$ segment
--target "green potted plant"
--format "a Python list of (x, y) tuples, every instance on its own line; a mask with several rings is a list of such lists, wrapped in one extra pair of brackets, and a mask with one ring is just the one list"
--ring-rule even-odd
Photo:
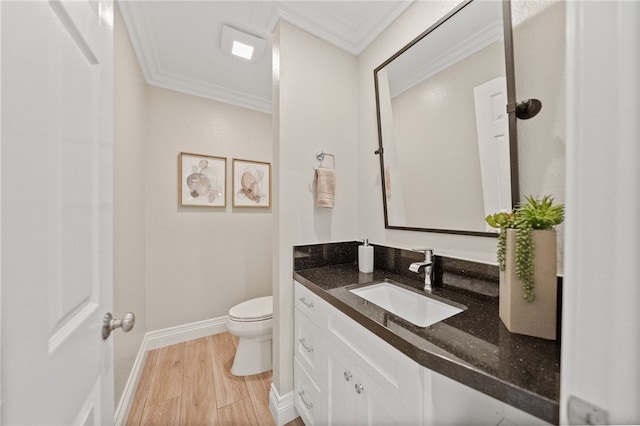
[[(549, 194), (540, 199), (530, 196), (526, 198), (526, 203), (519, 206), (512, 212), (500, 212), (486, 217), (486, 221), (490, 226), (499, 229), (497, 259), (500, 272), (500, 315), (508, 330), (555, 340), (555, 314), (557, 295), (556, 256), (556, 240), (555, 227), (564, 221), (564, 205), (554, 204), (554, 200)], [(546, 325), (538, 323), (553, 319), (553, 324)], [(547, 318), (538, 318), (546, 314)], [(524, 323), (522, 327), (518, 323)]]

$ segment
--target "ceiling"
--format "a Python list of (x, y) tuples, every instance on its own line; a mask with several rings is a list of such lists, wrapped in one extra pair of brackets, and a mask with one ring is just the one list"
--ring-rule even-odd
[[(118, 3), (143, 73), (148, 84), (260, 111), (271, 112), (271, 35), (280, 19), (290, 23), (357, 56), (383, 31), (412, 4), (414, 0), (332, 1), (189, 1), (181, 0), (165, 1), (131, 0)], [(265, 52), (262, 59), (252, 62), (233, 57), (219, 48), (223, 24), (266, 40)]]

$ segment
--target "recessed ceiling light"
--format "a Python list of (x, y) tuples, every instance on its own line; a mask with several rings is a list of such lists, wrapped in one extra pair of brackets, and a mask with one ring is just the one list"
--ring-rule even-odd
[(227, 53), (251, 62), (255, 62), (261, 59), (267, 42), (262, 38), (254, 36), (223, 24), (221, 40), (221, 49)]
[(240, 42), (235, 40), (233, 42), (231, 53), (236, 56), (246, 59), (250, 60), (253, 55), (254, 47)]

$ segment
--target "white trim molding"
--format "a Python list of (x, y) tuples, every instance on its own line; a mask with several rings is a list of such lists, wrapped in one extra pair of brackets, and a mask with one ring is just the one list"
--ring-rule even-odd
[(276, 424), (276, 426), (281, 426), (291, 421), (299, 416), (294, 404), (294, 400), (293, 391), (289, 392), (284, 395), (280, 395), (272, 382), (269, 397), (269, 407)]
[(143, 341), (138, 352), (128, 379), (119, 402), (116, 408), (114, 424), (117, 426), (121, 425), (125, 425), (129, 414), (138, 382), (143, 369), (146, 356), (148, 350), (146, 341), (144, 338)]
[(226, 332), (226, 316), (224, 316), (198, 322), (147, 332), (144, 337), (122, 395), (115, 412), (115, 425), (125, 425), (128, 416), (139, 379), (142, 372), (148, 351), (208, 336)]
[(227, 331), (226, 324), (226, 316), (216, 318), (168, 328), (149, 332), (145, 336), (145, 340), (148, 346), (146, 350), (151, 350), (204, 337), (220, 333)]
[(588, 411), (567, 409), (572, 395), (608, 413), (604, 424), (639, 424), (640, 416), (640, 335), (637, 328), (640, 321), (640, 269), (637, 262), (640, 257), (640, 154), (638, 117), (640, 113), (640, 2), (627, 1), (567, 1), (567, 157), (565, 251), (563, 298), (563, 319), (560, 402), (560, 424), (586, 423)]

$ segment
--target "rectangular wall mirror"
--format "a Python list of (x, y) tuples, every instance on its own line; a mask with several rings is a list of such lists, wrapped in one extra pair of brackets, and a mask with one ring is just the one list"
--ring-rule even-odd
[(485, 236), (496, 236), (483, 220), (487, 214), (512, 209), (512, 202), (519, 201), (515, 117), (507, 113), (507, 105), (514, 97), (511, 27), (509, 4), (498, 1), (467, 0), (461, 4), (374, 70), (378, 121), (379, 149), (386, 228)]

